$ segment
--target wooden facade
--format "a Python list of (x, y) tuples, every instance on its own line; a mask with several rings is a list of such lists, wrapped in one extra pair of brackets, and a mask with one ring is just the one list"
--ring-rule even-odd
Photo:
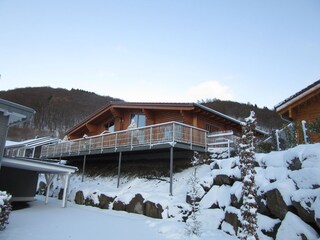
[(83, 138), (85, 136), (94, 136), (102, 133), (122, 131), (128, 129), (134, 118), (136, 127), (142, 127), (174, 121), (205, 130), (209, 132), (232, 130), (237, 135), (241, 135), (241, 126), (240, 121), (196, 103), (142, 103), (120, 102), (112, 102), (89, 116), (71, 129), (66, 132), (66, 136), (71, 140)]
[[(277, 105), (275, 108), (278, 114), (291, 121), (302, 122), (300, 121), (304, 120), (308, 123), (313, 122), (320, 119), (320, 80), (319, 80), (305, 88)], [(311, 133), (311, 140), (314, 142), (320, 142), (320, 134), (315, 133)]]

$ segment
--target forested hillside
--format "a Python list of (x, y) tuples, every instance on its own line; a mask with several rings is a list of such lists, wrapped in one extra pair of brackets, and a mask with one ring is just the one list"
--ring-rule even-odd
[(32, 88), (28, 87), (5, 91), (0, 91), (0, 98), (1, 98), (27, 106), (33, 108), (36, 112), (32, 122), (24, 124), (24, 126), (14, 127), (9, 130), (8, 138), (12, 140), (19, 140), (27, 138), (32, 138), (38, 135), (42, 136), (46, 135), (50, 135), (62, 137), (65, 131), (90, 114), (103, 106), (110, 101), (116, 101), (121, 100), (106, 96), (101, 96), (94, 93), (76, 89), (66, 90), (66, 89), (46, 87), (36, 87)]
[(199, 102), (208, 107), (216, 110), (225, 114), (241, 120), (249, 116), (250, 111), (254, 111), (256, 113), (257, 121), (257, 125), (262, 129), (271, 131), (270, 130), (283, 127), (286, 122), (280, 118), (280, 116), (273, 110), (268, 109), (267, 107), (261, 108), (257, 107), (257, 105), (253, 105), (249, 103), (247, 104), (230, 101), (224, 101), (216, 99), (208, 100), (204, 102)]
[[(66, 90), (66, 89), (46, 87), (30, 87), (4, 91), (0, 91), (0, 98), (1, 98), (27, 106), (37, 111), (32, 122), (26, 123), (23, 126), (13, 127), (9, 129), (8, 139), (13, 140), (21, 140), (33, 138), (37, 135), (42, 136), (52, 135), (62, 138), (65, 131), (73, 126), (87, 116), (111, 101), (118, 101), (121, 99), (116, 99), (109, 96), (101, 96), (94, 93), (76, 89)], [(242, 104), (237, 102), (216, 100), (215, 99), (201, 102), (203, 105), (221, 112), (237, 119), (242, 120), (249, 115), (250, 111), (254, 110), (256, 113), (259, 127), (265, 130), (270, 130), (274, 128), (280, 128), (284, 123), (276, 113), (267, 108), (262, 109), (250, 104)]]

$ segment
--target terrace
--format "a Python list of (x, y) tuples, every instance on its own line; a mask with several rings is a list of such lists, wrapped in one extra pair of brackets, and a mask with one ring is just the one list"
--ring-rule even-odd
[[(212, 135), (208, 138), (208, 132), (202, 129), (181, 123), (177, 122), (168, 122), (139, 128), (135, 128), (109, 133), (105, 132), (99, 135), (87, 137), (86, 136), (80, 139), (65, 141), (59, 143), (42, 146), (41, 153), (41, 158), (46, 159), (76, 159), (83, 158), (82, 177), (82, 182), (84, 178), (86, 162), (87, 157), (91, 156), (91, 159), (99, 158), (99, 156), (112, 155), (117, 154), (119, 159), (118, 166), (118, 181), (117, 185), (119, 188), (122, 157), (122, 152), (136, 152), (141, 151), (143, 155), (147, 152), (152, 154), (157, 152), (152, 150), (166, 151), (166, 149), (170, 149), (170, 188), (169, 192), (172, 196), (173, 170), (173, 149), (178, 149), (184, 151), (196, 151), (202, 153), (207, 152), (209, 147), (213, 147), (218, 140), (221, 144), (221, 133), (216, 136)], [(228, 131), (226, 138), (231, 142), (233, 132)]]
[(75, 140), (65, 141), (55, 144), (46, 145), (41, 148), (41, 158), (63, 158), (75, 156), (93, 155), (120, 152), (135, 151), (153, 149), (170, 148), (172, 147), (197, 151), (204, 152), (207, 150), (207, 131), (202, 129), (176, 122), (168, 122), (139, 128), (135, 128), (109, 133), (103, 133), (99, 135), (81, 138)]

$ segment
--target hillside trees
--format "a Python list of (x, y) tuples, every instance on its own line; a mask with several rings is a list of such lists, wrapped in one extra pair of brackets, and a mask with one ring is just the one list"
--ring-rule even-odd
[(56, 89), (48, 87), (37, 87), (33, 88), (23, 88), (0, 92), (0, 97), (10, 101), (15, 102), (32, 108), (37, 112), (31, 122), (25, 123), (18, 127), (10, 129), (8, 137), (13, 140), (23, 140), (21, 139), (15, 139), (19, 136), (24, 136), (27, 138), (32, 138), (36, 135), (59, 135), (61, 138), (63, 133), (90, 114), (111, 101), (120, 100), (109, 97), (100, 96), (94, 93), (81, 90), (71, 89), (70, 91), (65, 89), (60, 88)]
[(257, 118), (259, 118), (259, 128), (266, 129), (270, 131), (273, 129), (278, 129), (282, 127), (285, 122), (284, 122), (276, 112), (267, 108), (268, 107), (260, 108), (249, 103), (245, 104), (231, 101), (224, 101), (216, 99), (210, 99), (212, 100), (206, 100), (199, 103), (203, 105), (213, 109), (242, 121), (244, 119), (247, 117), (247, 113), (252, 110), (256, 113)]

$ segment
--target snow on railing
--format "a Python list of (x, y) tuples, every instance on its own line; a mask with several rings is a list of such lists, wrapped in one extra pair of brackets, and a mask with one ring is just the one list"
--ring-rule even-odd
[(191, 150), (193, 145), (197, 146), (206, 147), (206, 131), (202, 129), (176, 122), (170, 122), (138, 128), (134, 128), (116, 132), (103, 134), (74, 140), (66, 141), (60, 143), (43, 146), (41, 150), (41, 158), (50, 158), (74, 155), (81, 155), (84, 153), (89, 154), (94, 152), (95, 154), (102, 153), (106, 150), (117, 151), (121, 148), (128, 148), (128, 150), (132, 150), (136, 147), (143, 146), (147, 146), (151, 148), (156, 145), (169, 143), (173, 145), (178, 142), (190, 145)]

